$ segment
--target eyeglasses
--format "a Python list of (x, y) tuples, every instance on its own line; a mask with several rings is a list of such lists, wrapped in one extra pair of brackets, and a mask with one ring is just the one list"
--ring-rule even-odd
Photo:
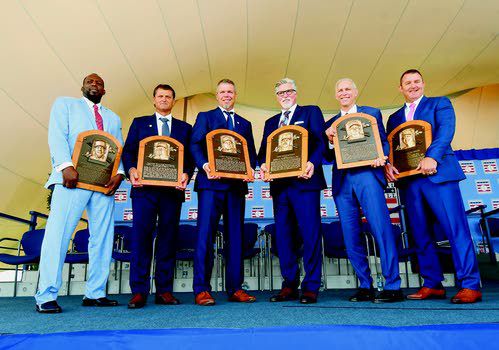
[(290, 90), (281, 91), (279, 91), (275, 94), (280, 97), (289, 96), (296, 92), (297, 91), (293, 89), (288, 89)]

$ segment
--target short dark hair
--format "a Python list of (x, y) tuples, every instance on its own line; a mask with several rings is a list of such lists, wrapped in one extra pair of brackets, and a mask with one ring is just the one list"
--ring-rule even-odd
[(160, 89), (170, 91), (172, 91), (173, 99), (175, 99), (176, 93), (175, 95), (175, 91), (170, 85), (166, 84), (160, 84), (156, 86), (153, 91), (153, 97), (155, 97), (157, 90)]
[(218, 86), (224, 83), (226, 84), (230, 84), (230, 85), (234, 86), (234, 91), (236, 90), (236, 86), (234, 82), (232, 80), (225, 78), (226, 79), (221, 79), (217, 84), (217, 89), (218, 87)]
[(403, 72), (401, 76), (400, 75), (399, 84), (401, 85), (403, 77), (408, 74), (419, 74), (421, 77), (423, 81), (425, 81), (424, 80), (420, 71), (416, 69), (409, 69), (404, 72)]

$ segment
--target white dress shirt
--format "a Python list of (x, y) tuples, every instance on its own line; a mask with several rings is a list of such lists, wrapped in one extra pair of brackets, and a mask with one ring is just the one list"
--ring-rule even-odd
[(166, 118), (168, 119), (167, 123), (171, 134), (172, 130), (172, 115), (171, 113), (165, 116), (164, 116), (157, 112), (155, 112), (156, 119), (158, 132), (158, 135), (163, 136), (169, 136), (167, 135), (162, 135), (163, 125), (163, 121), (160, 120), (160, 118)]
[(420, 102), (423, 97), (423, 95), (418, 99), (414, 101), (414, 102), (405, 103), (405, 107), (404, 110), (406, 119), (409, 112), (411, 103), (412, 104), (413, 103), (415, 104), (413, 119), (414, 119), (415, 112)]
[[(291, 120), (294, 114), (295, 110), (297, 106), (297, 104), (294, 104), (293, 106), (288, 109), (288, 111), (290, 111), (286, 125), (286, 126), (290, 125)], [(285, 110), (281, 110), (281, 116), (278, 125), (280, 125), (282, 120), (284, 119), (284, 113), (287, 111)]]

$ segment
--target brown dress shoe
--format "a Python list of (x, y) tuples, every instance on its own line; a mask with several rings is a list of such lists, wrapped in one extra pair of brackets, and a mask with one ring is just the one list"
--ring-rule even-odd
[(228, 301), (232, 302), (236, 302), (251, 303), (256, 301), (256, 297), (253, 296), (246, 293), (244, 290), (240, 289), (241, 290), (237, 290), (231, 297), (229, 297)]
[(300, 303), (305, 304), (317, 303), (317, 298), (318, 294), (314, 292), (306, 291), (305, 293), (304, 291), (300, 298)]
[(141, 308), (145, 306), (147, 300), (147, 296), (143, 294), (139, 293), (135, 293), (137, 294), (134, 294), (128, 303), (128, 308), (131, 309), (136, 309)]
[(415, 300), (436, 299), (445, 299), (446, 297), (446, 293), (445, 289), (441, 288), (439, 289), (433, 288), (423, 287), (415, 293), (407, 295), (406, 298), (410, 300)]
[(195, 298), (195, 302), (197, 305), (204, 306), (210, 306), (215, 305), (215, 300), (208, 291), (204, 291), (197, 294)]
[(173, 296), (171, 292), (166, 292), (164, 293), (155, 295), (155, 304), (166, 305), (176, 305), (180, 304), (180, 301)]
[(270, 301), (271, 302), (282, 302), (296, 300), (298, 299), (298, 290), (286, 287), (285, 287), (281, 289), (281, 290), (278, 294), (271, 296)]
[(458, 304), (473, 303), (482, 301), (482, 295), (481, 291), (464, 288), (463, 288), (459, 290), (459, 291), (455, 296), (451, 298), (451, 302), (454, 304)]

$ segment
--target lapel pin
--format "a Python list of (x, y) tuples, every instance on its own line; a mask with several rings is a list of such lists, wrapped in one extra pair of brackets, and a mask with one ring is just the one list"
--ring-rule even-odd
[(152, 125), (149, 125), (149, 127), (152, 127)]

